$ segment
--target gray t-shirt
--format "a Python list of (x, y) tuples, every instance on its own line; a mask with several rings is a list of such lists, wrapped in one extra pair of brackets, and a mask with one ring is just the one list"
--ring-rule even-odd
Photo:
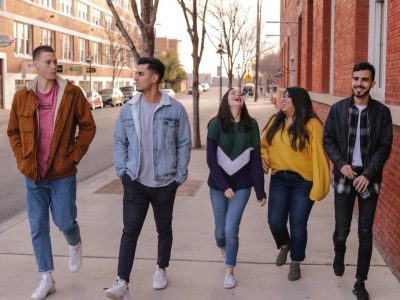
[(160, 183), (155, 181), (154, 176), (153, 153), (153, 115), (156, 107), (158, 103), (150, 103), (145, 101), (142, 96), (140, 100), (140, 117), (141, 135), (140, 140), (141, 146), (140, 165), (138, 177), (138, 181), (144, 185), (150, 187), (154, 187), (165, 186), (165, 183)]

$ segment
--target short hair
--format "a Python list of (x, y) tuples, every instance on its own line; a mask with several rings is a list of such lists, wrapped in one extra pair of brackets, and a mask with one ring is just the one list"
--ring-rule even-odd
[(55, 53), (54, 49), (50, 46), (46, 45), (42, 45), (34, 49), (33, 52), (32, 56), (33, 60), (34, 61), (38, 59), (41, 53), (48, 52)]
[(154, 71), (159, 77), (159, 81), (160, 83), (163, 78), (165, 73), (165, 66), (159, 59), (152, 57), (141, 57), (137, 62), (138, 65), (148, 64), (148, 69)]
[(353, 69), (353, 73), (357, 71), (365, 70), (369, 70), (371, 73), (371, 78), (373, 82), (375, 78), (375, 69), (373, 65), (368, 62), (361, 62), (356, 64), (355, 64)]

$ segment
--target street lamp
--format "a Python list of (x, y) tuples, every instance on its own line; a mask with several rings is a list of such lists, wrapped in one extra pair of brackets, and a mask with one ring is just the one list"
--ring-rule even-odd
[(220, 82), (220, 101), (222, 101), (222, 54), (225, 54), (224, 48), (222, 43), (221, 42), (218, 46), (217, 52), (216, 53), (220, 55), (220, 64), (219, 68)]
[(89, 68), (90, 84), (90, 92), (92, 92), (92, 68), (93, 56), (88, 55), (86, 58), (86, 62), (89, 63)]
[(241, 66), (239, 63), (236, 69), (238, 73), (238, 87), (240, 93), (241, 90), (241, 78), (240, 76)]

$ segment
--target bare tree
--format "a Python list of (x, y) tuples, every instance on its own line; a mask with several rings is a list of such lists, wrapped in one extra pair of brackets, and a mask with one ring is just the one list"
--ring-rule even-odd
[(155, 40), (154, 25), (155, 24), (159, 0), (140, 0), (140, 6), (141, 10), (139, 16), (139, 12), (136, 0), (130, 0), (132, 11), (135, 18), (136, 23), (141, 33), (142, 40), (140, 46), (142, 51), (138, 51), (138, 45), (134, 43), (132, 37), (127, 30), (122, 22), (121, 17), (114, 5), (112, 0), (106, 0), (115, 20), (115, 23), (125, 40), (132, 53), (132, 54), (136, 61), (142, 56), (147, 56), (154, 57)]
[(225, 47), (226, 55), (226, 59), (224, 56), (224, 64), (228, 77), (228, 87), (232, 88), (233, 75), (235, 64), (240, 52), (240, 43), (239, 36), (246, 23), (248, 15), (248, 9), (242, 6), (240, 0), (229, 0), (229, 2), (225, 0), (214, 0), (210, 5), (209, 12), (213, 19), (206, 23), (214, 29), (214, 36), (210, 38), (212, 42), (215, 46), (222, 42)]
[[(199, 82), (199, 66), (202, 58), (206, 31), (205, 22), (208, 0), (205, 0), (198, 12), (198, 4), (197, 0), (188, 1), (182, 0), (177, 0), (181, 7), (186, 23), (188, 33), (191, 39), (192, 44), (193, 74), (193, 88), (192, 92), (193, 98), (193, 140), (194, 148), (201, 148), (200, 130), (199, 109), (199, 92), (198, 88)], [(198, 21), (201, 21), (200, 38), (199, 35)]]
[(107, 31), (106, 33), (109, 44), (106, 47), (106, 53), (105, 53), (110, 72), (112, 79), (112, 87), (116, 87), (116, 82), (120, 76), (121, 73), (124, 66), (126, 66), (128, 62), (127, 51), (126, 47), (124, 47), (124, 38), (120, 35), (116, 33), (111, 31)]

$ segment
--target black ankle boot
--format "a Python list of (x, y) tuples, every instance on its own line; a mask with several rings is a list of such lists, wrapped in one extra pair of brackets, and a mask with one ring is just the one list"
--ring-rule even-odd
[(333, 263), (333, 269), (336, 276), (342, 276), (344, 273), (345, 269), (344, 260), (345, 252), (343, 251), (335, 251), (335, 257)]
[(365, 287), (364, 281), (357, 280), (354, 286), (353, 293), (356, 296), (357, 300), (366, 300), (370, 299), (370, 297)]

